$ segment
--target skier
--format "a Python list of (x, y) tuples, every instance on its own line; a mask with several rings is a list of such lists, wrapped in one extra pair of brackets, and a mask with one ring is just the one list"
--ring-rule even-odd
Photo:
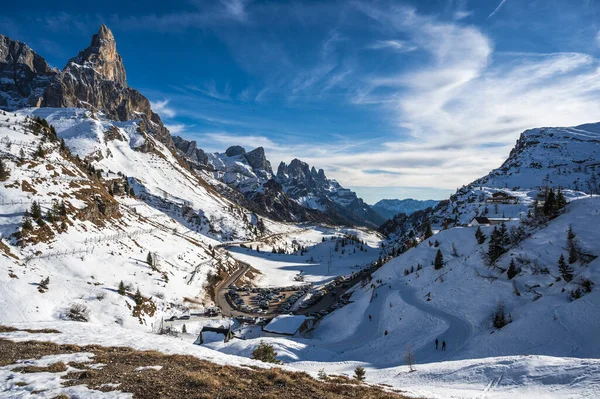
[(373, 320), (372, 319), (372, 317), (369, 313), (369, 321)]
[(446, 349), (446, 343), (444, 339), (442, 342), (442, 351), (445, 351)]
[(435, 343), (435, 347), (437, 351), (438, 349), (439, 341), (436, 337)]

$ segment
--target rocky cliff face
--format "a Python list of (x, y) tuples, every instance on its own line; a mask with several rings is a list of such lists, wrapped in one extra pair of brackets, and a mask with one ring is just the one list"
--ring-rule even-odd
[(326, 177), (323, 169), (317, 170), (306, 163), (297, 159), (293, 159), (288, 166), (283, 162), (279, 165), (276, 177), (277, 181), (283, 186), (284, 190), (289, 196), (308, 208), (317, 209), (332, 215), (348, 224), (368, 225), (374, 227), (378, 226), (385, 221), (385, 218), (375, 212), (351, 190), (344, 188), (336, 181)]
[(16, 109), (26, 107), (37, 107), (43, 104), (44, 92), (50, 83), (59, 74), (58, 70), (51, 68), (45, 60), (24, 43), (13, 40), (0, 34), (0, 108), (7, 109)]
[(136, 90), (129, 87), (127, 83), (126, 74), (122, 59), (117, 50), (114, 35), (105, 25), (101, 25), (97, 34), (93, 35), (90, 46), (83, 50), (75, 57), (69, 60), (64, 69), (60, 72), (49, 67), (45, 60), (24, 44), (0, 35), (0, 107), (8, 110), (30, 106), (45, 107), (75, 107), (86, 108), (94, 112), (102, 112), (112, 119), (122, 121), (140, 119), (148, 132), (170, 148), (174, 147), (170, 134), (163, 124), (159, 116), (152, 111), (149, 100)]
[(202, 168), (208, 166), (208, 157), (205, 152), (201, 149), (197, 147), (196, 141), (188, 141), (178, 136), (173, 136), (172, 140), (176, 148), (185, 156), (188, 161), (190, 161), (191, 165), (197, 168)]

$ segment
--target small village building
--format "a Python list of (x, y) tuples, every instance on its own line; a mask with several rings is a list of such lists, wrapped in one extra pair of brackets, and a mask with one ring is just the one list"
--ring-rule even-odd
[(226, 343), (234, 337), (235, 335), (231, 328), (232, 327), (210, 327), (204, 326), (200, 332), (199, 335), (194, 343), (196, 345), (201, 345), (205, 343), (216, 342), (222, 342)]
[(204, 315), (210, 317), (218, 316), (221, 312), (220, 308), (215, 306), (211, 307), (209, 307), (205, 309)]
[(486, 217), (478, 216), (476, 217), (475, 217), (470, 221), (469, 226), (487, 226), (491, 225), (491, 223), (489, 219)]
[(493, 193), (491, 197), (486, 199), (487, 204), (488, 203), (499, 204), (517, 204), (518, 202), (518, 198), (507, 193), (502, 191), (497, 192)]
[(314, 324), (314, 318), (301, 315), (279, 315), (271, 320), (269, 323), (262, 328), (265, 336), (270, 337), (293, 336), (298, 336), (313, 328)]
[(478, 216), (473, 218), (468, 225), (470, 227), (481, 226), (485, 226), (498, 225), (503, 223), (507, 223), (513, 221), (517, 221), (521, 219), (517, 218), (495, 218)]

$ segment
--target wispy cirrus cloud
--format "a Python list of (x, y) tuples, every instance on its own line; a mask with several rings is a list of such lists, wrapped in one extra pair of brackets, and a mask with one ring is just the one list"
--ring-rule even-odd
[(378, 40), (369, 47), (372, 49), (391, 49), (396, 51), (405, 52), (413, 51), (417, 49), (417, 47), (406, 42), (402, 40)]
[(166, 99), (165, 100), (159, 101), (151, 102), (151, 106), (154, 112), (158, 114), (167, 118), (172, 118), (176, 116), (176, 112), (174, 108), (168, 106), (170, 100)]
[(501, 0), (500, 2), (494, 10), (488, 15), (487, 19), (489, 19), (491, 18), (499, 12), (502, 7), (506, 2), (508, 0)]

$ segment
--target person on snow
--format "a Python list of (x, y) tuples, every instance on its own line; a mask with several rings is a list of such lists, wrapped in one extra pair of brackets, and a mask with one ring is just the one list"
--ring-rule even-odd
[(438, 350), (439, 341), (436, 337), (435, 344), (435, 349)]
[(445, 351), (446, 349), (446, 343), (444, 339), (442, 342), (442, 351)]
[(372, 317), (369, 313), (369, 317), (368, 315), (369, 319), (370, 322), (372, 319)]

